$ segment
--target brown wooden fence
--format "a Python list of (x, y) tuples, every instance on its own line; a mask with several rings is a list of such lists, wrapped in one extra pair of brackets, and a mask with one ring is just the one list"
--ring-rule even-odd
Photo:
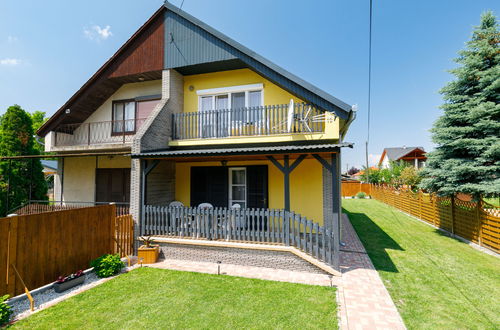
[(350, 197), (354, 196), (359, 192), (363, 192), (367, 194), (368, 195), (370, 195), (370, 184), (358, 182), (354, 182), (344, 181), (341, 184), (341, 191), (342, 197)]
[(89, 261), (105, 253), (116, 253), (115, 236), (126, 248), (126, 253), (131, 252), (131, 243), (134, 231), (130, 225), (131, 218), (115, 217), (115, 205), (103, 205), (92, 207), (0, 218), (0, 296), (4, 294), (15, 295), (22, 293), (24, 289), (19, 277), (15, 274), (14, 267), (18, 270), (27, 287), (31, 290), (52, 282), (59, 276), (63, 276), (89, 267)]
[(500, 252), (500, 208), (486, 203), (482, 201), (477, 202), (471, 201), (464, 201), (457, 198), (445, 197), (439, 197), (432, 194), (427, 194), (420, 191), (416, 192), (405, 190), (399, 190), (388, 186), (372, 185), (371, 192), (372, 197), (435, 226), (496, 252)]

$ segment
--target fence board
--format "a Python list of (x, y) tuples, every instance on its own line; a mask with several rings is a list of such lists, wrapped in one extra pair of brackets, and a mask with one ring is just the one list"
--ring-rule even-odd
[(82, 269), (88, 268), (91, 260), (103, 254), (117, 252), (113, 238), (116, 237), (125, 250), (122, 254), (133, 254), (133, 220), (130, 215), (126, 216), (115, 217), (116, 210), (114, 205), (103, 205), (92, 207), (46, 212), (35, 214), (24, 215), (7, 218), (0, 218), (0, 231), (3, 235), (0, 243), (0, 295), (7, 294), (12, 296), (22, 293), (24, 289), (9, 265), (14, 265), (30, 290), (52, 282), (59, 276), (64, 276)]
[(398, 190), (389, 186), (375, 185), (371, 185), (371, 196), (375, 199), (397, 208), (413, 216), (444, 230), (490, 249), (496, 252), (500, 252), (500, 208), (492, 205), (488, 205), (481, 201), (477, 202), (461, 200), (457, 198), (444, 197), (440, 197), (420, 192), (416, 193), (406, 190)]

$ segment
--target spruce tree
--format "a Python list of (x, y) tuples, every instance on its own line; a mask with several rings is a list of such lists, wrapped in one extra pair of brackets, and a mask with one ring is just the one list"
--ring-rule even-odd
[[(0, 205), (0, 211), (3, 216), (15, 207), (21, 206), (29, 200), (31, 190), (31, 199), (42, 200), (46, 200), (47, 186), (43, 172), (43, 168), (39, 159), (18, 159), (14, 160), (5, 160), (0, 163), (1, 192)], [(0, 119), (0, 156), (17, 156), (34, 155), (39, 154), (34, 147), (33, 128), (30, 115), (17, 105), (8, 108), (6, 112)], [(7, 206), (7, 193), (9, 202)]]
[(459, 57), (455, 60), (460, 66), (450, 71), (456, 78), (441, 90), (445, 103), (441, 107), (443, 113), (431, 130), (433, 142), (437, 145), (435, 151), (427, 154), (428, 158), (421, 187), (444, 196), (451, 196), (459, 192), (471, 194), (477, 199), (481, 196), (498, 196), (500, 192), (500, 35), (497, 19), (492, 12), (486, 12), (481, 17), (480, 25), (474, 29), (471, 40), (466, 44), (466, 48), (459, 52)]

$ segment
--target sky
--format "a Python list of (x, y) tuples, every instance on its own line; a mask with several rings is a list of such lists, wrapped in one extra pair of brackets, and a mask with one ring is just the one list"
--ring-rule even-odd
[[(354, 166), (360, 168), (365, 162), (365, 143), (367, 138), (369, 0), (318, 0), (314, 1), (280, 0), (170, 0), (177, 7), (183, 2), (182, 9), (284, 68), (349, 104), (358, 104), (357, 117), (344, 140), (354, 143), (354, 149), (344, 149), (342, 156), (342, 170)], [(377, 162), (384, 147), (407, 146), (421, 146), (430, 151), (433, 147), (429, 130), (441, 112), (439, 108), (442, 98), (438, 91), (453, 78), (447, 71), (457, 65), (452, 61), (470, 38), (472, 29), (479, 21), (481, 13), (490, 8), (498, 16), (500, 12), (500, 0), (426, 0), (412, 1), (390, 0), (374, 0), (373, 19), (371, 126), (368, 152), (371, 165)], [(42, 110), (51, 115), (71, 97), (90, 77), (162, 4), (162, 0), (94, 0), (78, 1), (56, 0), (0, 0), (0, 114), (11, 105), (18, 104), (28, 111)]]

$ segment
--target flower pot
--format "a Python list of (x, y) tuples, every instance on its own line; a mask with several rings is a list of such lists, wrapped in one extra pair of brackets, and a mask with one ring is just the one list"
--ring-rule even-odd
[(85, 274), (82, 275), (76, 278), (66, 281), (62, 283), (54, 283), (53, 287), (55, 292), (60, 293), (71, 288), (81, 284), (84, 283), (85, 279)]
[(144, 245), (142, 245), (138, 250), (138, 259), (140, 263), (142, 258), (142, 264), (149, 264), (156, 263), (158, 259), (159, 253), (159, 246), (157, 245), (152, 245), (148, 247)]

